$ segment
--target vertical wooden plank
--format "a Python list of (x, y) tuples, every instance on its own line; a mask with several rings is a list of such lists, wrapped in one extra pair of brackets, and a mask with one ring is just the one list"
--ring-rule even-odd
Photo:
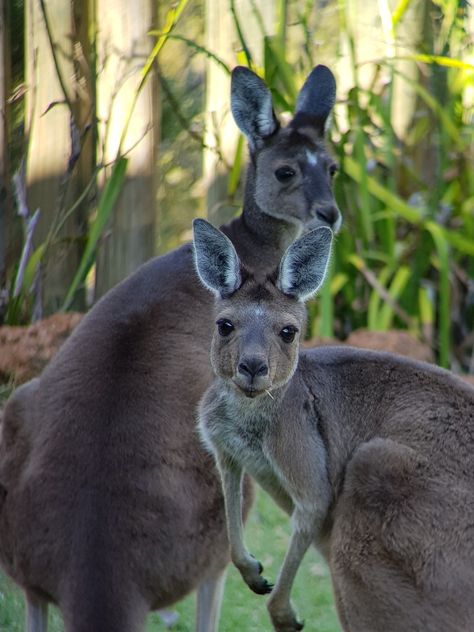
[[(26, 80), (27, 86), (26, 109), (26, 132), (29, 137), (27, 168), (28, 205), (32, 213), (37, 208), (41, 208), (41, 219), (35, 235), (35, 246), (45, 242), (52, 226), (56, 225), (62, 215), (77, 198), (81, 190), (81, 183), (76, 171), (68, 177), (68, 166), (73, 150), (71, 139), (71, 116), (57, 72), (43, 14), (39, 0), (25, 0), (26, 22)], [(84, 231), (84, 213), (79, 209), (65, 223), (56, 241), (49, 250), (43, 272), (42, 291), (44, 314), (51, 313), (60, 308), (79, 262), (81, 250), (81, 237)], [(81, 120), (80, 94), (76, 85), (77, 76), (74, 62), (77, 44), (74, 20), (73, 1), (49, 0), (45, 4), (58, 67), (73, 111), (77, 134), (81, 134), (85, 122)], [(86, 10), (87, 0), (77, 0)]]
[[(156, 162), (159, 133), (158, 91), (156, 78), (152, 73), (138, 98), (122, 149), (127, 152), (128, 164), (126, 180), (115, 208), (106, 239), (104, 239), (98, 258), (96, 285), (96, 298), (100, 296), (153, 255), (155, 251), (156, 209)], [(99, 133), (99, 160), (106, 165), (115, 159), (128, 113), (141, 77), (140, 72), (155, 41), (146, 33), (155, 26), (156, 3), (151, 0), (110, 0), (105, 11), (103, 4), (97, 3), (98, 63), (98, 79), (97, 90)]]
[[(11, 61), (10, 56), (8, 0), (0, 0), (0, 290), (5, 287), (9, 256), (12, 246), (10, 242), (12, 232), (13, 214), (11, 199), (10, 171), (8, 146), (9, 124), (8, 99), (10, 92), (10, 73)], [(0, 323), (3, 302), (0, 296)]]
[[(205, 142), (210, 149), (204, 151), (204, 179), (207, 186), (207, 205), (209, 218), (218, 223), (225, 221), (234, 210), (227, 202), (227, 170), (223, 162), (212, 148), (218, 147), (228, 165), (232, 162), (235, 152), (238, 133), (230, 111), (230, 79), (224, 70), (210, 59), (206, 69), (206, 103), (207, 121)], [(223, 59), (231, 68), (237, 64), (236, 53), (241, 49), (231, 13), (229, 0), (206, 0), (205, 46)], [(274, 0), (236, 0), (235, 9), (244, 31), (248, 46), (256, 64), (263, 65), (263, 37), (252, 6), (254, 3), (260, 12), (268, 35), (274, 34), (275, 18), (275, 4)]]

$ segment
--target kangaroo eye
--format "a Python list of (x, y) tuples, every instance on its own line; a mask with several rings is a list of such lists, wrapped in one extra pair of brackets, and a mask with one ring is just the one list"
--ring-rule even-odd
[(285, 343), (292, 343), (298, 330), (296, 327), (289, 325), (282, 329), (279, 335)]
[(331, 178), (335, 176), (338, 171), (338, 165), (335, 163), (331, 163), (328, 168), (328, 171)]
[(223, 337), (227, 337), (234, 330), (234, 326), (231, 321), (230, 321), (226, 319), (221, 319), (216, 322), (218, 329), (219, 335)]
[(275, 174), (276, 179), (281, 182), (286, 182), (288, 181), (295, 176), (295, 170), (289, 166), (283, 166), (276, 169)]

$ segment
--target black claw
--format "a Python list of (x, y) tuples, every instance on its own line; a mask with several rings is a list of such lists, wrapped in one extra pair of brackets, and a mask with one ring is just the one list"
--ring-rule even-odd
[(304, 627), (305, 622), (303, 620), (302, 622), (296, 621), (296, 629), (298, 630), (302, 630)]
[(275, 585), (271, 583), (265, 580), (264, 579), (264, 583), (260, 584), (257, 586), (252, 586), (251, 589), (257, 594), (263, 595), (267, 594), (271, 592), (274, 586)]

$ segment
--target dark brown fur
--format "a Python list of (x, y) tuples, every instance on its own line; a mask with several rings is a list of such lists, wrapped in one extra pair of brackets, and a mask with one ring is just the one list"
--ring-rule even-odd
[[(61, 608), (68, 632), (135, 632), (143, 628), (147, 611), (168, 606), (198, 588), (198, 631), (213, 632), (217, 626), (221, 581), (229, 557), (222, 496), (212, 457), (202, 450), (195, 428), (195, 409), (212, 376), (208, 356), (212, 333), (213, 302), (193, 271), (192, 248), (189, 244), (148, 263), (106, 295), (87, 315), (40, 378), (17, 390), (6, 406), (0, 444), (0, 483), (7, 491), (0, 513), (0, 564), (25, 591), (31, 612), (28, 630), (36, 632), (44, 619), (44, 602), (52, 601)], [(275, 163), (303, 162), (308, 142), (300, 150), (291, 144), (291, 156), (287, 156), (292, 129), (275, 130), (270, 139), (253, 138), (252, 161), (249, 169), (243, 215), (224, 228), (247, 266), (272, 271), (284, 249), (307, 224), (321, 223), (317, 216), (320, 201), (332, 212), (330, 223), (340, 221), (326, 165), (329, 159), (322, 145), (322, 128), (311, 148), (321, 160), (313, 180), (300, 178), (291, 189), (274, 178)], [(265, 99), (270, 94), (251, 73)], [(236, 72), (247, 81), (249, 71), (240, 69)], [(248, 111), (248, 117), (261, 119), (258, 112)], [(275, 197), (282, 205), (267, 206)], [(285, 217), (291, 205), (292, 218)]]

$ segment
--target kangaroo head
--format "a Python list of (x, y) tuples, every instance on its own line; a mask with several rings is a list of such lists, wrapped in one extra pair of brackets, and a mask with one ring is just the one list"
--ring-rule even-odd
[(336, 87), (334, 76), (326, 66), (318, 65), (308, 76), (298, 96), (295, 116), (286, 128), (281, 127), (274, 113), (270, 91), (265, 84), (255, 73), (244, 67), (236, 67), (232, 72), (231, 104), (233, 115), (237, 125), (246, 136), (249, 144), (251, 161), (249, 168), (249, 176), (254, 179), (253, 186), (255, 202), (263, 213), (298, 226), (300, 231), (313, 229), (319, 226), (328, 226), (337, 232), (341, 224), (341, 214), (333, 195), (332, 180), (337, 170), (337, 165), (327, 151), (324, 140), (326, 124), (334, 104)]
[(305, 301), (319, 289), (325, 277), (331, 249), (332, 231), (326, 227), (319, 227), (303, 235), (288, 248), (274, 274), (262, 278), (246, 270), (241, 264), (231, 241), (222, 233), (204, 220), (198, 219), (193, 222), (195, 263), (198, 274), (203, 283), (216, 297), (216, 325), (211, 348), (211, 361), (215, 374), (230, 383), (239, 391), (250, 397), (254, 397), (284, 385), (292, 377), (298, 362), (299, 340), (304, 331), (306, 320)]

